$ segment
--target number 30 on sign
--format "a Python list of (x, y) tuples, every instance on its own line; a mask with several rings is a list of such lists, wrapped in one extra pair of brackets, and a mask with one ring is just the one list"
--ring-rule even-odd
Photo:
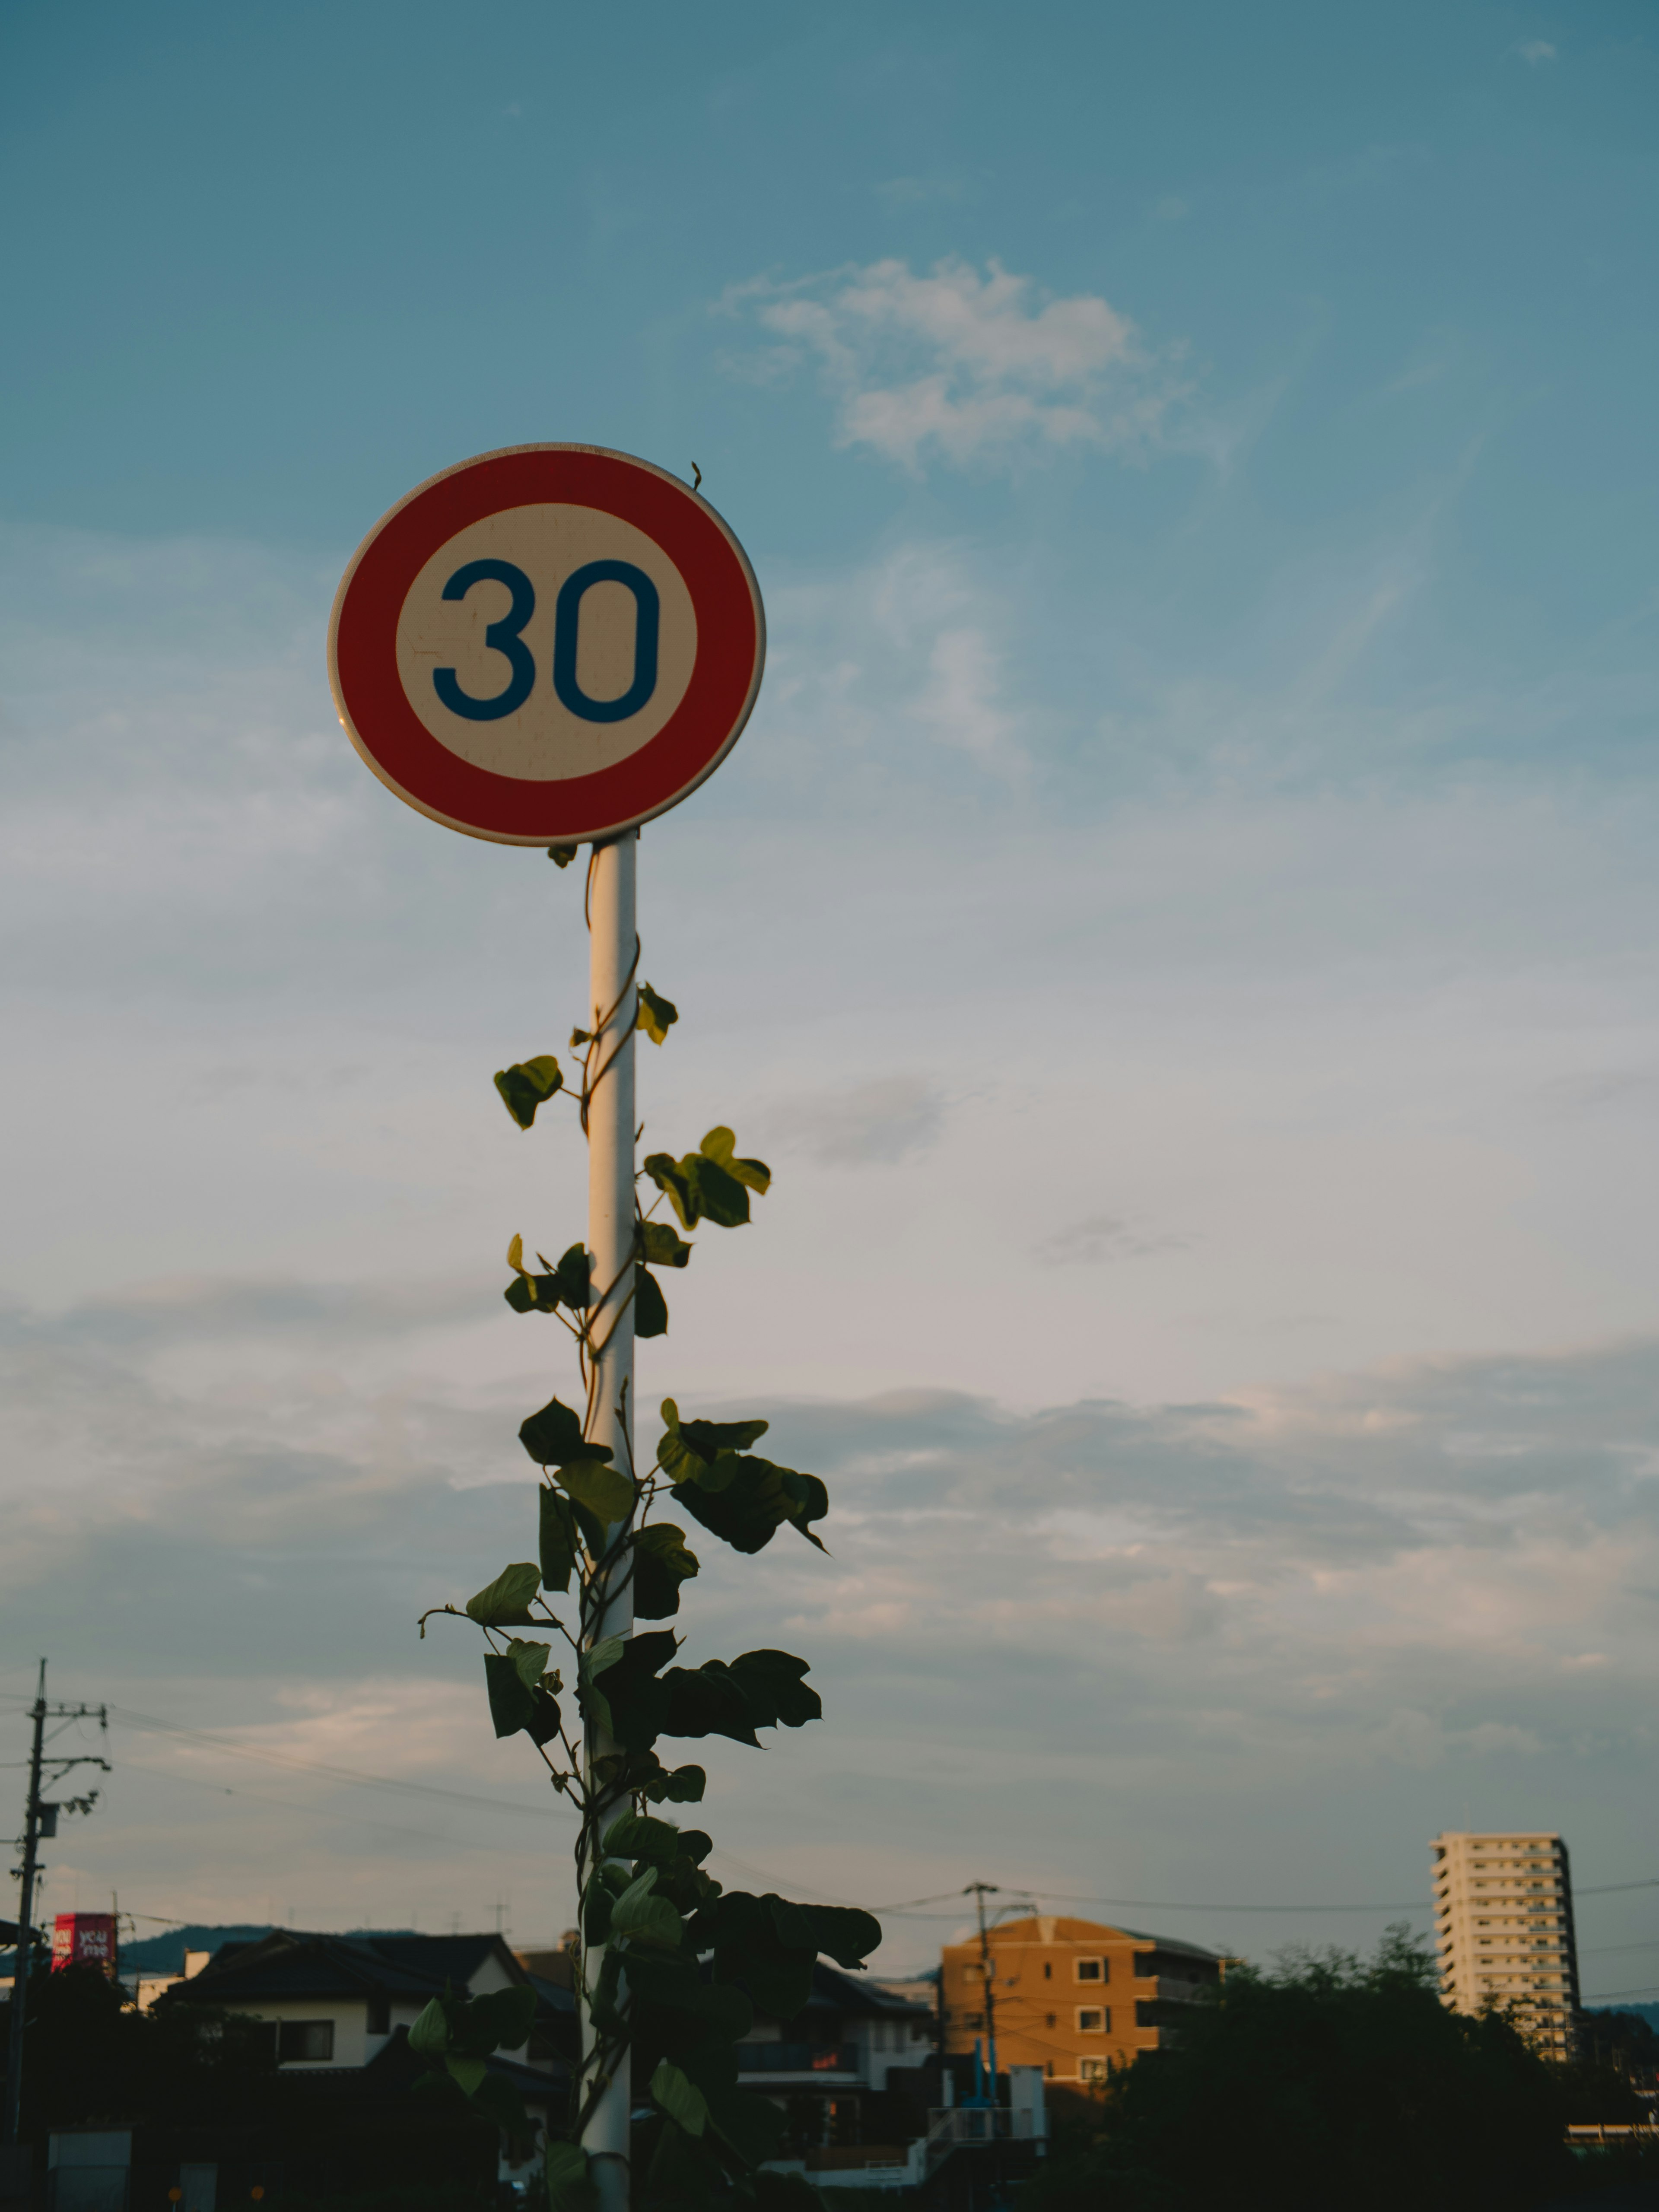
[(669, 473), (632, 457), (580, 446), (532, 446), (484, 455), (428, 480), (381, 520), (356, 553), (338, 589), (330, 634), (331, 678), (343, 723), (366, 763), (406, 803), (447, 826), (500, 842), (574, 843), (611, 836), (670, 808), (709, 775), (736, 741), (755, 702), (764, 658), (764, 620), (757, 585), (738, 540), (709, 505)]

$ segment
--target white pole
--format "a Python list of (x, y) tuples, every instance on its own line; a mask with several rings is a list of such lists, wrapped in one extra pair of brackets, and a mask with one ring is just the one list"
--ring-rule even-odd
[[(632, 1472), (634, 1314), (631, 1300), (635, 1241), (635, 1026), (637, 1011), (635, 890), (638, 832), (631, 830), (612, 843), (595, 846), (588, 884), (593, 1044), (587, 1127), (590, 1174), (588, 1243), (596, 1306), (590, 1310), (591, 1341), (603, 1347), (593, 1362), (586, 1432), (588, 1441), (611, 1447), (614, 1466)], [(625, 2212), (629, 2203), (630, 2064), (623, 2051), (583, 2134), (603, 2212)], [(634, 1625), (631, 1583), (614, 1595), (607, 1592), (602, 1612), (585, 1624), (585, 1642), (629, 1634)], [(603, 1731), (591, 1729), (585, 1741), (585, 1759), (590, 1778), (593, 1761), (617, 1748)], [(584, 1958), (583, 1982), (593, 1986), (604, 1960), (599, 1948)], [(583, 2008), (583, 2081), (588, 2080), (594, 2039)], [(625, 1579), (626, 1568), (611, 1575), (612, 1586)]]

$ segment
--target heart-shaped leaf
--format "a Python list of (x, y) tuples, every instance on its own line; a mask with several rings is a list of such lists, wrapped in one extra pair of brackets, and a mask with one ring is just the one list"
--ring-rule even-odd
[(528, 1624), (535, 1619), (528, 1607), (540, 1584), (538, 1565), (528, 1562), (509, 1565), (494, 1581), (468, 1601), (465, 1611), (476, 1621), (486, 1627)]

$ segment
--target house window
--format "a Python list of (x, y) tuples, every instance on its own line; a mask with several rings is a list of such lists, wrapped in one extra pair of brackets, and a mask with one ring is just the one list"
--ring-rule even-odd
[(1085, 2058), (1079, 2060), (1079, 2079), (1085, 2081), (1103, 2081), (1106, 2080), (1108, 2069), (1107, 2062), (1103, 2058)]
[(390, 2028), (390, 2004), (389, 1995), (384, 1991), (371, 1993), (368, 2000), (366, 2025), (368, 2034), (386, 2035)]
[(1077, 2032), (1086, 2033), (1105, 2033), (1109, 2023), (1109, 2015), (1103, 2008), (1078, 2008), (1076, 2014)]
[(1089, 1959), (1080, 1958), (1075, 1961), (1075, 1978), (1079, 1982), (1100, 1982), (1108, 1979), (1107, 1962), (1098, 1958)]
[(289, 2021), (279, 2023), (278, 2055), (280, 2063), (331, 2061), (334, 2051), (334, 2022), (331, 2020), (313, 2021)]

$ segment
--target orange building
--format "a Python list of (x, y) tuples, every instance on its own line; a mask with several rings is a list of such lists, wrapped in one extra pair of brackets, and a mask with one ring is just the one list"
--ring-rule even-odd
[(943, 1948), (941, 1966), (945, 2048), (950, 2053), (970, 2054), (976, 2041), (985, 2047), (994, 2016), (998, 2068), (1039, 2064), (1051, 2081), (1087, 2083), (1105, 2079), (1109, 2063), (1121, 2066), (1169, 2038), (1178, 2005), (1191, 2002), (1221, 1979), (1225, 1961), (1220, 1955), (1181, 1942), (1079, 1919), (1042, 1916), (1006, 1922), (988, 1931), (989, 1990), (979, 1939)]

